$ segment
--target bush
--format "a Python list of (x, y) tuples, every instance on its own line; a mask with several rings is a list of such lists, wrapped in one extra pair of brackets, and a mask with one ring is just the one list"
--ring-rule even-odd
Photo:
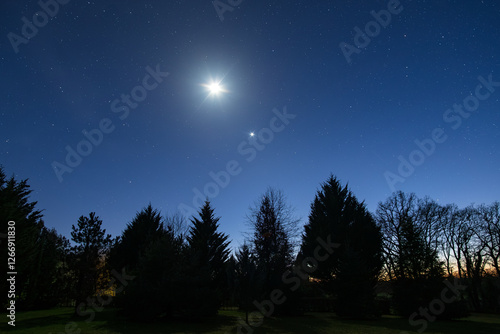
[[(412, 314), (419, 311), (420, 308), (428, 308), (433, 300), (441, 298), (441, 294), (445, 286), (441, 278), (433, 278), (431, 279), (413, 279), (398, 280), (394, 285), (394, 291), (393, 302), (394, 308), (397, 314), (404, 317), (408, 317)], [(460, 296), (457, 300), (450, 303), (445, 303), (444, 311), (440, 314), (435, 316), (439, 319), (456, 319), (465, 317), (469, 315), (469, 311), (467, 307), (467, 303)]]

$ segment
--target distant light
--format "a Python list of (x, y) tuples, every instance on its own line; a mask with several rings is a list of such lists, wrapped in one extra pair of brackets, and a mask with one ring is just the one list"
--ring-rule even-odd
[(253, 137), (255, 136), (255, 133), (254, 132), (250, 132), (250, 136)]
[(210, 93), (210, 94), (217, 95), (223, 91), (223, 89), (219, 83), (215, 82), (212, 83), (208, 85), (208, 89)]

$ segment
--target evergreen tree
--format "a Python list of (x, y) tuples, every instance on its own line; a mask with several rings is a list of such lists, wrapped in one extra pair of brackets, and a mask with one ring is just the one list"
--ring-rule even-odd
[[(27, 180), (18, 181), (13, 177), (7, 179), (1, 165), (0, 168), (0, 216), (2, 220), (0, 227), (0, 261), (7, 265), (8, 227), (9, 220), (15, 222), (10, 231), (12, 236), (15, 232), (16, 261), (15, 265), (16, 277), (16, 309), (27, 309), (47, 307), (53, 306), (61, 297), (52, 286), (59, 278), (56, 268), (62, 259), (63, 255), (61, 245), (65, 240), (53, 230), (47, 230), (42, 219), (41, 210), (36, 209), (37, 202), (31, 202), (29, 198), (32, 191)], [(0, 291), (8, 291), (7, 281), (3, 279), (0, 283)], [(0, 299), (2, 305), (6, 302), (7, 292)]]
[(316, 250), (319, 245), (318, 238), (329, 241), (339, 246), (326, 258), (319, 260), (317, 268), (310, 275), (319, 280), (328, 295), (336, 297), (337, 301), (336, 312), (341, 316), (353, 318), (364, 318), (376, 315), (374, 289), (382, 265), (381, 248), (381, 233), (374, 220), (363, 203), (359, 202), (347, 186), (342, 186), (339, 180), (332, 175), (317, 193), (312, 204), (308, 222), (305, 226), (300, 257), (313, 257), (317, 256)]
[(192, 225), (187, 238), (188, 245), (195, 264), (205, 267), (209, 270), (210, 276), (215, 280), (220, 280), (221, 276), (224, 272), (224, 266), (229, 257), (229, 245), (228, 236), (221, 232), (218, 232), (220, 217), (215, 217), (214, 210), (211, 206), (209, 201), (206, 201), (204, 205), (199, 212), (199, 218), (193, 217), (191, 221)]
[(109, 250), (112, 240), (109, 234), (106, 235), (106, 230), (102, 228), (102, 220), (92, 211), (88, 217), (81, 216), (77, 222), (77, 226), (73, 225), (71, 233), (72, 241), (76, 244), (73, 248), (74, 260), (73, 264), (77, 279), (76, 286), (76, 296), (75, 313), (80, 315), (89, 305), (87, 298), (92, 298), (99, 290), (107, 288), (98, 286), (98, 279), (102, 272), (99, 268), (99, 265)]
[(40, 232), (38, 244), (38, 250), (32, 270), (32, 274), (26, 295), (29, 296), (30, 304), (33, 308), (38, 309), (54, 307), (65, 299), (67, 291), (63, 288), (70, 283), (65, 280), (67, 271), (63, 264), (69, 242), (66, 238), (58, 234), (55, 229), (47, 229), (44, 225)]
[(119, 296), (118, 300), (125, 314), (130, 317), (144, 321), (154, 319), (161, 316), (170, 317), (182, 313), (182, 306), (185, 294), (189, 292), (189, 287), (186, 287), (186, 278), (183, 273), (185, 267), (183, 243), (182, 238), (175, 235), (172, 227), (168, 226), (161, 231), (161, 236), (152, 241), (144, 250), (137, 263), (137, 276), (124, 290), (123, 294)]
[(187, 264), (187, 272), (191, 282), (192, 286), (185, 300), (185, 305), (186, 311), (191, 313), (192, 317), (215, 315), (222, 302), (226, 279), (226, 264), (229, 258), (229, 245), (228, 236), (221, 232), (218, 232), (219, 225), (218, 224), (220, 217), (215, 217), (214, 210), (211, 206), (209, 201), (207, 200), (199, 212), (199, 217), (193, 217), (191, 221), (192, 223), (187, 240), (188, 247), (187, 254), (189, 260)]
[(258, 283), (258, 277), (256, 260), (252, 254), (250, 246), (245, 243), (236, 254), (236, 267), (235, 269), (236, 273), (235, 277), (236, 281), (237, 294), (238, 302), (240, 309), (244, 310), (246, 315), (246, 321), (248, 324), (248, 317), (249, 311), (253, 308), (252, 301), (257, 297), (255, 293)]
[[(270, 294), (274, 289), (289, 290), (285, 287), (282, 277), (291, 267), (293, 263), (295, 236), (297, 228), (297, 220), (293, 219), (291, 207), (286, 204), (285, 195), (280, 191), (272, 188), (268, 188), (261, 198), (251, 210), (251, 214), (248, 218), (253, 230), (253, 234), (251, 238), (252, 250), (253, 256), (255, 260), (260, 283), (256, 287), (259, 294), (259, 299), (268, 299)], [(295, 313), (294, 307), (287, 302), (275, 309), (275, 313)]]
[(127, 272), (133, 273), (137, 272), (140, 259), (151, 244), (161, 238), (164, 233), (164, 225), (159, 211), (155, 209), (150, 204), (135, 215), (135, 218), (127, 225), (120, 238), (114, 244), (110, 252), (110, 266), (116, 270), (120, 270), (125, 267)]

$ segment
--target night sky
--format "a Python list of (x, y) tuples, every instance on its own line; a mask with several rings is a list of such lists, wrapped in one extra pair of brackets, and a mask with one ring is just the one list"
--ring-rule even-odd
[[(149, 202), (164, 214), (193, 210), (208, 195), (219, 217), (222, 231), (229, 234), (235, 247), (242, 243), (248, 207), (270, 186), (282, 189), (303, 225), (307, 220), (310, 204), (321, 183), (333, 172), (372, 211), (396, 189), (430, 197), (442, 204), (455, 203), (462, 208), (472, 203), (489, 203), (500, 199), (500, 56), (500, 4), (496, 1), (246, 1), (62, 1), (41, 0), (51, 5), (42, 6), (36, 1), (2, 1), (0, 5), (0, 91), (0, 161), (9, 177), (14, 174), (17, 180), (28, 178), (39, 208), (44, 210), (45, 223), (67, 237), (79, 216), (95, 211), (110, 234), (119, 235), (127, 223)], [(208, 91), (211, 83), (219, 83), (220, 93)]]

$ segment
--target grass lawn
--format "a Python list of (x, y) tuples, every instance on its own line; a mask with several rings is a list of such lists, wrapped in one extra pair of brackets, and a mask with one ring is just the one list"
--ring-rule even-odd
[[(85, 322), (85, 318), (72, 318), (72, 308), (59, 308), (57, 309), (18, 313), (16, 317), (16, 327), (7, 326), (7, 318), (4, 313), (0, 327), (0, 333), (37, 334), (79, 334), (128, 334), (137, 333), (154, 334), (167, 333), (171, 334), (192, 333), (238, 333), (237, 326), (245, 314), (235, 311), (221, 311), (218, 317), (200, 322), (183, 322), (179, 321), (148, 323), (127, 322), (112, 310), (106, 310), (96, 314), (96, 318), (90, 323)], [(351, 334), (363, 333), (382, 334), (399, 334), (403, 332), (416, 332), (420, 327), (412, 327), (408, 324), (408, 320), (395, 317), (386, 316), (379, 320), (362, 322), (341, 320), (330, 314), (324, 313), (309, 313), (301, 317), (266, 318), (261, 326), (254, 329), (253, 333), (304, 333), (330, 334), (334, 333)], [(429, 323), (425, 333), (451, 333), (455, 334), (466, 333), (500, 333), (500, 315), (491, 315), (476, 314), (463, 320)], [(239, 333), (251, 333), (253, 332), (244, 329)]]

